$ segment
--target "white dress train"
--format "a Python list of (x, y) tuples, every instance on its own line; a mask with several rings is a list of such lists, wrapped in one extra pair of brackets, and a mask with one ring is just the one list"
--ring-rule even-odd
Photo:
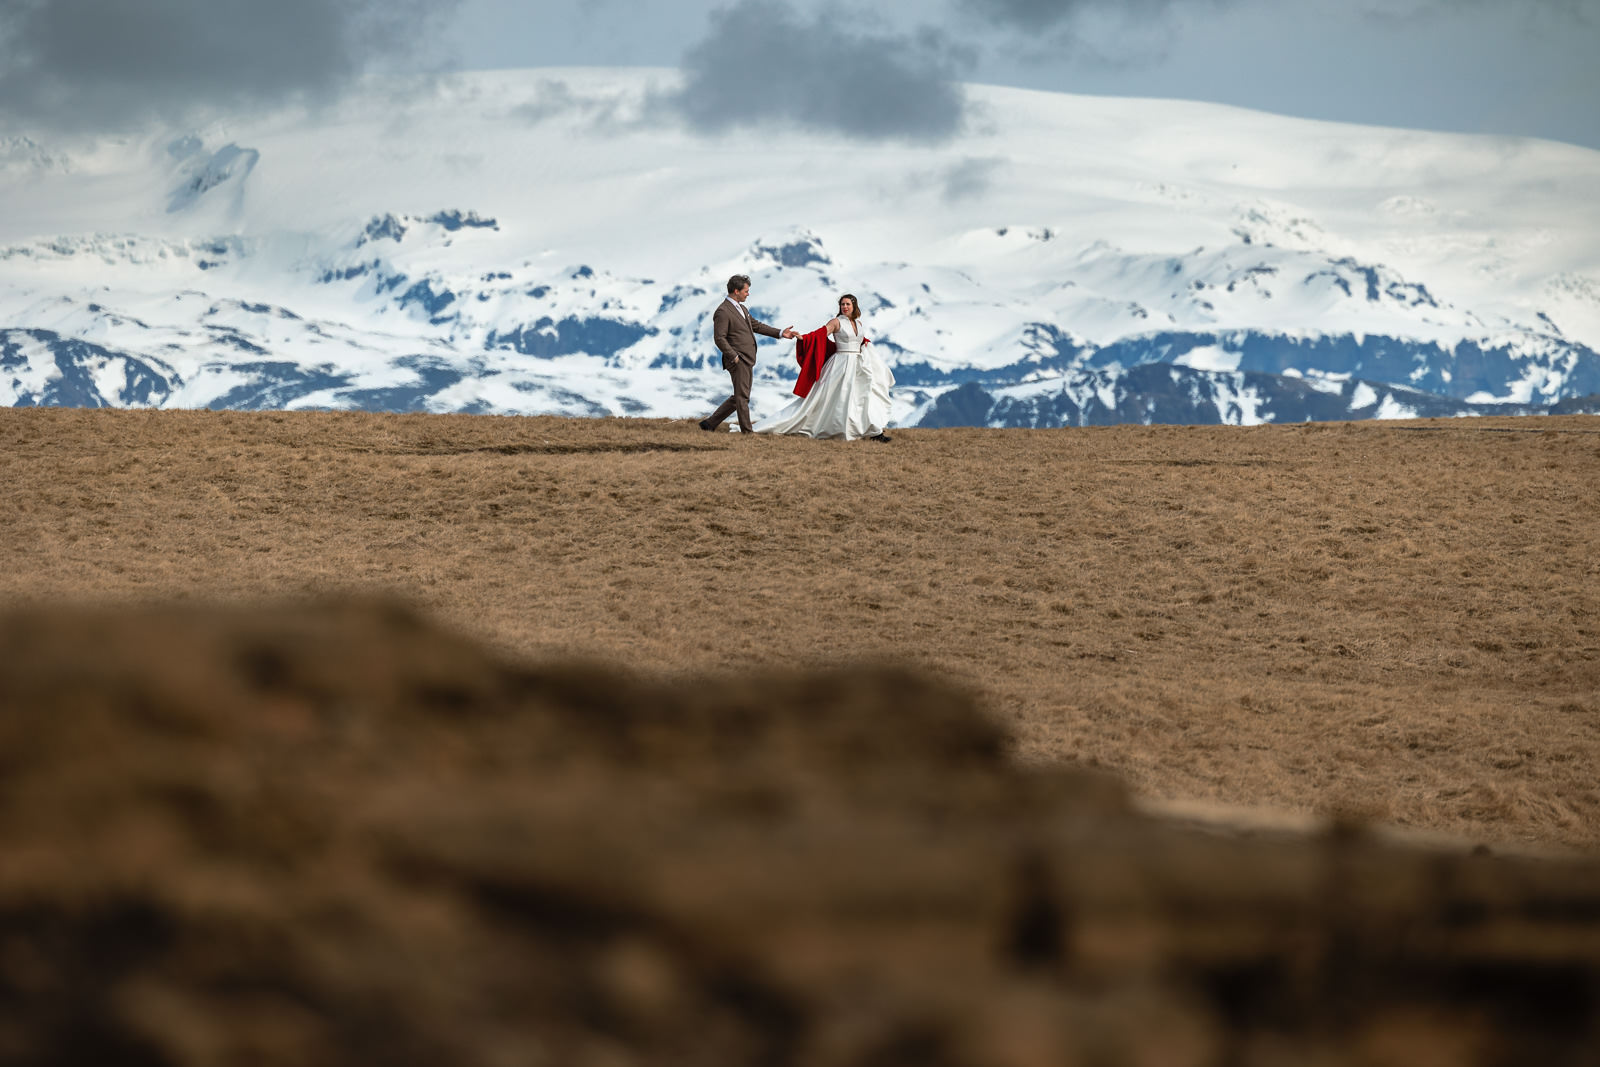
[(895, 380), (890, 369), (871, 347), (863, 345), (861, 324), (841, 316), (838, 331), (831, 336), (837, 351), (827, 359), (819, 378), (806, 397), (796, 397), (789, 405), (755, 427), (757, 433), (807, 436), (820, 439), (839, 438), (850, 440), (873, 437), (884, 432), (892, 411), (890, 393)]

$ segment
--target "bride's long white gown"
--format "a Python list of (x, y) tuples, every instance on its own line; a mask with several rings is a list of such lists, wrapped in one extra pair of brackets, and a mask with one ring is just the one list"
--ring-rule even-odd
[(805, 398), (798, 397), (772, 417), (756, 426), (757, 433), (809, 436), (815, 438), (843, 438), (849, 440), (872, 437), (883, 433), (892, 412), (890, 392), (895, 380), (890, 369), (871, 347), (863, 345), (861, 323), (840, 317), (838, 331), (831, 336), (837, 350), (826, 362), (819, 378)]

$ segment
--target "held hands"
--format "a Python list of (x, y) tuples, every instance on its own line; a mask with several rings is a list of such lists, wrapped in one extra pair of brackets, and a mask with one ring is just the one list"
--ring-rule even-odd
[(798, 332), (792, 327), (786, 327), (781, 333), (781, 337), (785, 339), (792, 339), (800, 336)]

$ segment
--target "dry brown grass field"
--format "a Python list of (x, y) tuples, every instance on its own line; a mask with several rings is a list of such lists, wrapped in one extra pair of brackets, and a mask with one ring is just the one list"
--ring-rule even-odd
[(238, 606), (370, 593), (399, 596), (444, 625), (522, 662), (589, 661), (664, 680), (870, 663), (894, 663), (967, 689), (1014, 735), (1015, 758), (1034, 768), (1084, 764), (1113, 770), (1147, 803), (1319, 816), (1332, 813), (1489, 844), (1593, 851), (1600, 841), (1600, 420), (1588, 417), (1267, 427), (897, 431), (889, 445), (707, 435), (687, 422), (334, 413), (132, 412), (0, 410), (0, 605), (13, 612), (66, 602), (119, 605), (180, 600)]

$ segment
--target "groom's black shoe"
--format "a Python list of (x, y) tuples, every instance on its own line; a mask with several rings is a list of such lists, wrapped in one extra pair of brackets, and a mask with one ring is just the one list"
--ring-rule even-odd
[(885, 443), (891, 442), (892, 438), (888, 435), (880, 432), (880, 433), (869, 438), (869, 440)]
[(698, 423), (699, 428), (704, 431), (712, 432), (716, 430), (716, 427), (710, 424), (709, 420), (702, 419)]

